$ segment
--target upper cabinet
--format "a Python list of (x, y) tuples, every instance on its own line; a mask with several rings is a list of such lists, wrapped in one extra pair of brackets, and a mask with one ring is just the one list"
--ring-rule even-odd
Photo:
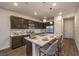
[(47, 28), (45, 27), (48, 26), (54, 26), (54, 22), (53, 21), (51, 25), (50, 22), (45, 22), (47, 23), (43, 23), (43, 29)]
[(12, 16), (10, 17), (11, 25), (11, 29), (26, 29), (31, 28), (40, 29), (44, 29), (45, 27), (44, 23), (34, 21), (22, 18), (20, 17)]
[(24, 19), (23, 26), (24, 29), (27, 29), (28, 27), (28, 20)]
[(46, 22), (45, 25), (45, 26), (49, 26), (54, 25), (54, 23), (53, 21), (51, 25), (50, 22)]
[(44, 24), (40, 22), (34, 22), (35, 24), (35, 28), (38, 29), (44, 29)]
[(23, 29), (27, 28), (27, 22), (29, 22), (24, 19), (19, 17), (12, 16), (10, 17), (11, 25), (11, 29)]

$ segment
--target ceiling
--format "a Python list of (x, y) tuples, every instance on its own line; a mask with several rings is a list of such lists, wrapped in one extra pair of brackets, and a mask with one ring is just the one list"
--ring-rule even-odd
[[(58, 2), (57, 1), (56, 6), (52, 6), (52, 3), (54, 2), (45, 2), (47, 3), (41, 2), (17, 2), (18, 4), (18, 6), (14, 6), (13, 3), (14, 2), (0, 2), (0, 8), (2, 8), (14, 11), (18, 12), (23, 14), (37, 19), (42, 20), (43, 17), (48, 17), (46, 18), (52, 17), (58, 15), (59, 12), (62, 12), (62, 14), (72, 13), (76, 13), (75, 12), (79, 7), (79, 3), (77, 2)], [(34, 12), (37, 12), (37, 15), (34, 15)], [(49, 9), (52, 8), (52, 10)]]

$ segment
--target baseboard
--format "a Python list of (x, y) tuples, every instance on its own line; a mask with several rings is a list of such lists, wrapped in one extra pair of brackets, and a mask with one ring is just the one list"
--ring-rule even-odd
[(76, 41), (74, 39), (78, 52), (79, 54), (79, 51)]
[(5, 54), (12, 49), (10, 47), (2, 50), (0, 50), (0, 55), (4, 55)]

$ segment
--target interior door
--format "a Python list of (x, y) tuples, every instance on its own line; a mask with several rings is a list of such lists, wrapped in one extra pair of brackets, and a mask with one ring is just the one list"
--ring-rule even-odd
[(67, 18), (65, 19), (64, 20), (64, 24), (63, 22), (64, 26), (64, 28), (63, 26), (64, 30), (64, 38), (74, 38), (74, 18)]

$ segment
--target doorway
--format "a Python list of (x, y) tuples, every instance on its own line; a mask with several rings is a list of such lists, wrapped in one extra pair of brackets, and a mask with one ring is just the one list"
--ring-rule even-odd
[(69, 38), (74, 39), (74, 17), (69, 17), (71, 18), (64, 18), (63, 23), (63, 34), (64, 38)]

